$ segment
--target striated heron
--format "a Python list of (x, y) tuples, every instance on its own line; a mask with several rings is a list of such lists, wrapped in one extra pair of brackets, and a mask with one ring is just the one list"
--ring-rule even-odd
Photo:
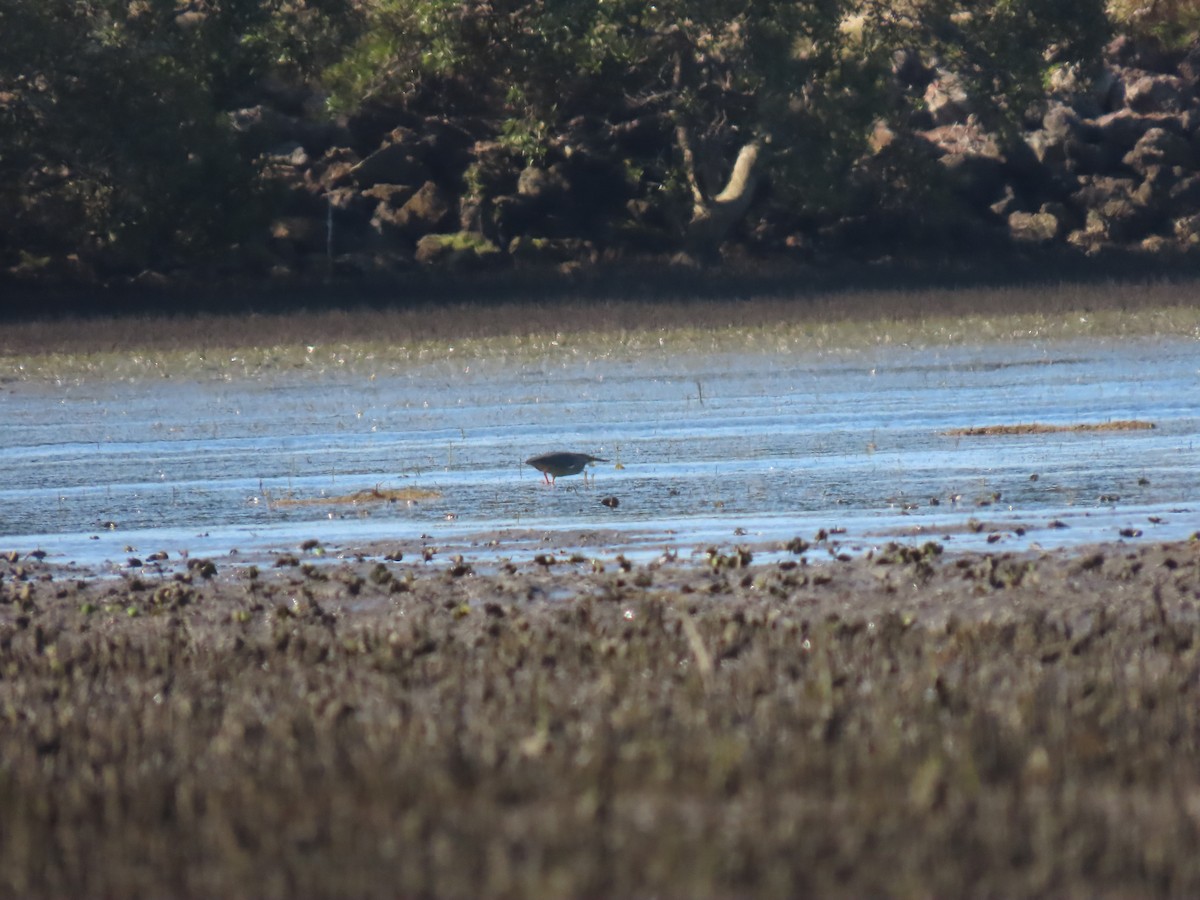
[(531, 457), (525, 462), (543, 473), (546, 483), (553, 484), (556, 478), (579, 474), (592, 462), (606, 462), (607, 460), (582, 453), (564, 452), (555, 452)]

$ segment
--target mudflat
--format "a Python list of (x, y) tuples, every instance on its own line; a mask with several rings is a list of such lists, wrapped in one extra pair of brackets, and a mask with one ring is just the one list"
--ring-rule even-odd
[(687, 563), (529, 553), (485, 568), (454, 559), (400, 559), (375, 546), (333, 561), (306, 547), (266, 565), (181, 557), (137, 560), (123, 575), (96, 578), (15, 551), (0, 558), (0, 895), (28, 897), (405, 897), (1188, 896), (1200, 891), (1200, 542), (1095, 546), (1051, 553), (950, 553), (935, 544), (887, 545), (851, 558), (823, 541), (796, 541), (769, 565), (732, 546)]

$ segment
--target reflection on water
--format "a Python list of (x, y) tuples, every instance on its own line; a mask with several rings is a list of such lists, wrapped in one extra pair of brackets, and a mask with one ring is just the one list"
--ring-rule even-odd
[[(286, 547), (313, 536), (331, 545), (376, 538), (452, 542), (495, 529), (606, 529), (607, 542), (659, 548), (808, 536), (819, 528), (847, 527), (847, 541), (879, 542), (893, 535), (949, 535), (953, 546), (979, 545), (995, 530), (1006, 546), (1117, 539), (1122, 529), (1149, 538), (1181, 538), (1200, 527), (1196, 486), (1200, 344), (1172, 340), (874, 349), (806, 355), (782, 353), (576, 358), (530, 363), (486, 359), (427, 365), (402, 375), (277, 375), (265, 380), (176, 383), (167, 379), (46, 386), (16, 382), (0, 387), (0, 467), (0, 544), (16, 549), (43, 548), (65, 559), (122, 559), (128, 546)], [(1028, 421), (1065, 425), (1123, 419), (1152, 420), (1152, 431), (948, 438), (948, 429)], [(593, 469), (594, 485), (569, 477), (550, 489), (523, 459), (559, 448), (591, 453), (612, 460)], [(439, 497), (423, 502), (354, 507), (267, 503), (267, 496), (309, 499), (378, 487), (437, 490)], [(615, 510), (599, 503), (607, 495), (620, 499)]]

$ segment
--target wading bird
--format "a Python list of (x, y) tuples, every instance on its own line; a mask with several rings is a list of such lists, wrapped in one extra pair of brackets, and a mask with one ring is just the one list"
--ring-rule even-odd
[(607, 460), (586, 454), (567, 452), (554, 452), (529, 458), (525, 462), (543, 473), (545, 482), (552, 485), (558, 477), (581, 474), (590, 463), (599, 462), (606, 462)]

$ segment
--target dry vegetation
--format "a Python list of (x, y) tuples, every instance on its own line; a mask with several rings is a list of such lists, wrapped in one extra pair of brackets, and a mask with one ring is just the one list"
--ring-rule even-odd
[(480, 574), (469, 567), (364, 561), (257, 571), (204, 560), (115, 579), (82, 581), (15, 554), (0, 563), (0, 895), (28, 897), (397, 897), (1194, 896), (1200, 893), (1200, 607), (1200, 544), (1103, 548), (1042, 556), (942, 554), (937, 546), (882, 548), (870, 558), (838, 561), (793, 541), (794, 561), (759, 567), (738, 550), (689, 567), (543, 558)]
[(395, 489), (376, 486), (372, 488), (362, 489), (348, 494), (309, 496), (298, 496), (293, 493), (282, 495), (275, 494), (264, 488), (261, 493), (268, 508), (277, 507), (340, 505), (351, 506), (374, 505), (384, 503), (405, 503), (426, 501), (439, 498), (441, 494), (437, 491), (418, 488), (409, 488)]
[(1005, 424), (951, 429), (943, 433), (948, 436), (974, 436), (1019, 435), (1059, 433), (1082, 433), (1151, 430), (1156, 427), (1154, 423), (1140, 420), (1114, 420), (1100, 423), (1050, 424), (1044, 423), (1031, 423)]

